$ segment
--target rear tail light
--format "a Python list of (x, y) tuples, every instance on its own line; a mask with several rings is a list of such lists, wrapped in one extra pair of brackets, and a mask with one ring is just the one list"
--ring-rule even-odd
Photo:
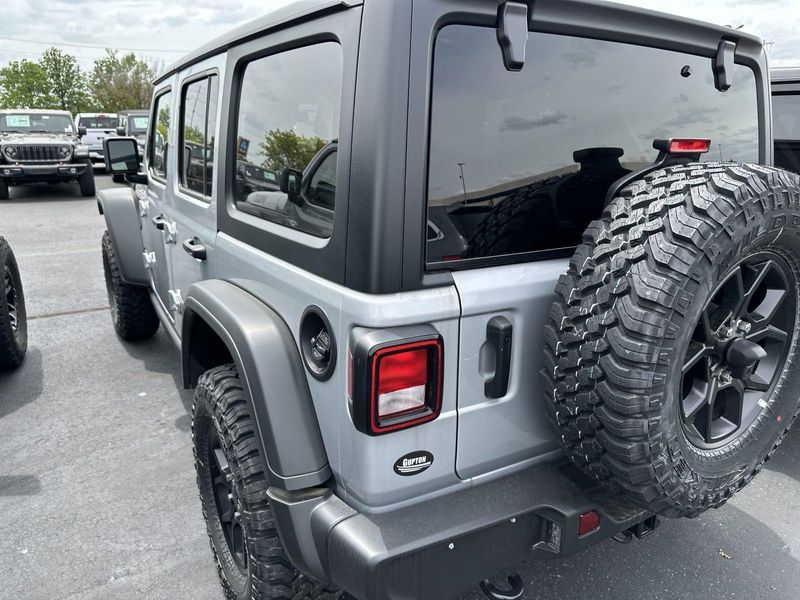
[(600, 516), (598, 512), (594, 510), (588, 512), (580, 515), (579, 522), (578, 535), (583, 536), (593, 532), (600, 528)]
[(353, 417), (358, 429), (370, 435), (378, 435), (419, 425), (437, 419), (441, 410), (443, 347), (441, 338), (437, 336), (411, 341), (407, 339), (381, 343), (368, 348), (355, 348), (351, 378)]

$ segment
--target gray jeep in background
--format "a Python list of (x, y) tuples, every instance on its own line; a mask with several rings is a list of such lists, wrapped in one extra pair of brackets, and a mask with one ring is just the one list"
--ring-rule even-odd
[(87, 147), (79, 141), (79, 133), (69, 112), (60, 111), (23, 109), (25, 110), (0, 110), (0, 199), (8, 199), (9, 187), (31, 183), (58, 183), (78, 181), (82, 196), (95, 196), (95, 186), (93, 170)]
[(98, 203), (108, 227), (101, 244), (113, 325), (122, 339), (135, 342), (164, 328), (181, 352), (183, 385), (194, 389), (193, 442), (201, 505), (226, 598), (241, 600), (334, 598), (442, 600), (478, 582), (489, 599), (523, 597), (521, 577), (497, 585), (486, 578), (525, 559), (564, 557), (612, 536), (625, 541), (653, 532), (660, 517), (692, 517), (722, 504), (754, 478), (782, 441), (798, 411), (798, 283), (800, 279), (800, 177), (774, 167), (766, 57), (760, 40), (738, 31), (610, 3), (552, 0), (525, 3), (482, 0), (333, 0), (298, 3), (245, 26), (189, 54), (156, 80), (143, 173), (135, 138), (106, 139), (106, 168), (140, 187), (101, 191)]

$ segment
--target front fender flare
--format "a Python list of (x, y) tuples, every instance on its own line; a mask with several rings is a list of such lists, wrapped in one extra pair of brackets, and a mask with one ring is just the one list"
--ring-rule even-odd
[(188, 290), (184, 308), (182, 330), (182, 368), (185, 385), (192, 385), (196, 378), (196, 369), (190, 356), (191, 336), (195, 319), (202, 319), (224, 342), (233, 358), (249, 396), (258, 434), (257, 438), (268, 469), (267, 476), (271, 485), (292, 491), (320, 485), (332, 476), (306, 377), (296, 343), (287, 325), (277, 313), (255, 297), (231, 283), (220, 280), (206, 280), (192, 285)]
[(125, 284), (137, 286), (149, 286), (149, 278), (143, 262), (143, 247), (141, 233), (141, 226), (135, 194), (132, 188), (117, 188), (100, 191), (97, 196), (98, 208), (100, 214), (104, 216), (109, 234), (119, 265), (121, 277)]

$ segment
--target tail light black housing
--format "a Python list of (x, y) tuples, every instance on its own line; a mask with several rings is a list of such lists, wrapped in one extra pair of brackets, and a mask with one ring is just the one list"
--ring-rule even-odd
[(352, 418), (357, 429), (367, 435), (376, 436), (420, 425), (436, 419), (441, 411), (444, 352), (442, 337), (431, 326), (413, 326), (392, 329), (378, 330), (355, 328), (351, 336), (350, 353), (349, 393)]

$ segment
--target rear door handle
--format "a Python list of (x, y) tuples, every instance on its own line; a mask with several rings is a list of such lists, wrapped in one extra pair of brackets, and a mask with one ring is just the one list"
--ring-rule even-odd
[(206, 260), (207, 254), (206, 247), (202, 244), (198, 238), (194, 237), (186, 240), (183, 242), (182, 246), (185, 251), (194, 258), (198, 260)]
[(499, 398), (505, 396), (509, 387), (513, 324), (504, 316), (495, 316), (490, 319), (487, 325), (487, 342), (493, 348), (495, 356), (495, 372), (492, 378), (485, 382), (484, 391), (486, 398)]
[(157, 216), (152, 218), (152, 222), (156, 229), (164, 231), (166, 221), (163, 215), (163, 214)]

